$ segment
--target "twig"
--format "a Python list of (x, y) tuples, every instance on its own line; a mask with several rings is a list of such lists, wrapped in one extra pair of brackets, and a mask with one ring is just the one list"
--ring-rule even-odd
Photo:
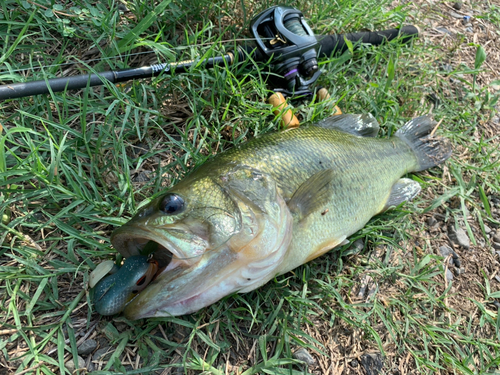
[[(448, 287), (448, 278), (447, 280), (446, 274), (449, 268), (448, 267), (450, 259), (451, 261), (452, 255), (453, 254), (450, 254), (446, 257), (445, 262), (445, 270), (444, 275), (445, 287), (445, 291)], [(447, 296), (445, 296), (444, 301), (444, 303), (448, 310), (446, 313), (448, 320), (448, 322), (451, 322), (451, 316), (449, 310), (448, 300)]]
[(95, 322), (90, 328), (86, 334), (80, 339), (76, 342), (77, 347), (83, 343), (86, 340), (96, 327), (98, 323), (99, 322)]
[(41, 366), (43, 362), (40, 362), (38, 363), (34, 366), (24, 370), (18, 373), (15, 374), (17, 375), (21, 375), (31, 371)]
[(449, 5), (445, 3), (444, 4), (444, 5), (458, 14), (461, 14), (465, 16), (471, 16), (471, 15), (462, 11), (456, 9)]
[(443, 117), (437, 124), (434, 128), (429, 135), (429, 137), (432, 137), (436, 131), (438, 127), (439, 127), (441, 123), (444, 119), (446, 117)]
[[(78, 15), (72, 15), (55, 10), (51, 8), (51, 9), (53, 13), (63, 15), (69, 17), (78, 17)], [(29, 0), (26, 0), (33, 5), (40, 7), (47, 10), (48, 9), (49, 9), (48, 7), (41, 5)]]
[(0, 336), (3, 335), (7, 335), (12, 334), (18, 332), (18, 330), (16, 329), (6, 329), (4, 330), (0, 330)]

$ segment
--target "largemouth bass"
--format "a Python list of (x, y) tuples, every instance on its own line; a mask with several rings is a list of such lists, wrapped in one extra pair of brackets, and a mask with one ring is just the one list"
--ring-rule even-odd
[[(414, 197), (421, 190), (418, 182), (400, 177), (410, 172), (421, 171), (443, 162), (451, 155), (451, 147), (447, 139), (429, 137), (435, 123), (426, 115), (410, 121), (391, 138), (377, 140), (378, 123), (369, 115), (342, 115), (332, 117), (312, 126), (265, 135), (222, 153), (200, 167), (164, 194), (144, 207), (127, 223), (112, 234), (111, 243), (126, 258), (140, 255), (152, 257), (161, 267), (155, 278), (146, 288), (122, 305), (125, 315), (131, 319), (189, 314), (196, 311), (234, 292), (244, 293), (258, 288), (273, 278), (317, 257), (345, 242), (348, 237), (363, 227), (373, 216)], [(112, 301), (114, 291), (109, 287), (105, 300)]]

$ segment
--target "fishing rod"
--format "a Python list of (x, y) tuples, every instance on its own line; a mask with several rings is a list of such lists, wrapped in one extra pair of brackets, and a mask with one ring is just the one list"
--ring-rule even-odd
[(401, 28), (370, 32), (361, 32), (336, 35), (315, 35), (299, 10), (286, 6), (274, 6), (258, 14), (251, 22), (250, 30), (256, 40), (243, 44), (223, 55), (199, 60), (189, 60), (177, 62), (155, 64), (148, 66), (80, 75), (27, 82), (7, 84), (0, 86), (0, 100), (5, 100), (69, 90), (74, 90), (103, 85), (107, 82), (115, 84), (132, 80), (150, 78), (169, 73), (176, 74), (189, 71), (190, 67), (194, 65), (208, 69), (217, 66), (232, 65), (249, 57), (258, 62), (269, 61), (274, 74), (271, 80), (275, 91), (290, 97), (312, 94), (311, 86), (319, 77), (321, 72), (318, 68), (317, 57), (328, 57), (335, 53), (341, 53), (347, 50), (351, 43), (355, 48), (362, 44), (378, 45), (400, 37), (403, 43), (418, 35), (418, 29), (414, 26), (405, 26)]

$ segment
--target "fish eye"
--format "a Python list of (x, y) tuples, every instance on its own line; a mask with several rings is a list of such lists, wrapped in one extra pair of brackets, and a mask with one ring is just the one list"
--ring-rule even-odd
[(173, 194), (168, 194), (163, 197), (160, 203), (159, 208), (162, 212), (168, 215), (172, 215), (182, 213), (185, 208), (185, 203), (183, 199), (179, 195)]

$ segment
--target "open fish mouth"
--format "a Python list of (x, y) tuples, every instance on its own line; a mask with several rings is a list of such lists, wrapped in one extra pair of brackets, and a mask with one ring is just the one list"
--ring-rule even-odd
[[(213, 286), (223, 280), (234, 270), (229, 266), (235, 258), (229, 254), (229, 248), (224, 251), (206, 256), (202, 254), (187, 254), (172, 243), (179, 237), (172, 236), (172, 242), (166, 237), (171, 235), (170, 231), (165, 236), (159, 231), (150, 231), (137, 226), (129, 226), (125, 225), (114, 232), (111, 239), (113, 245), (125, 258), (137, 255), (149, 256), (157, 262), (159, 267), (156, 276), (146, 288), (125, 306), (123, 312), (128, 318), (135, 319), (148, 316), (167, 315), (179, 315), (195, 311), (220, 298), (220, 291)], [(231, 281), (228, 286), (223, 283), (221, 287), (223, 291), (234, 289)], [(210, 261), (211, 256), (218, 258), (215, 262)], [(198, 245), (205, 241), (200, 239)], [(172, 230), (177, 235), (183, 235)]]

